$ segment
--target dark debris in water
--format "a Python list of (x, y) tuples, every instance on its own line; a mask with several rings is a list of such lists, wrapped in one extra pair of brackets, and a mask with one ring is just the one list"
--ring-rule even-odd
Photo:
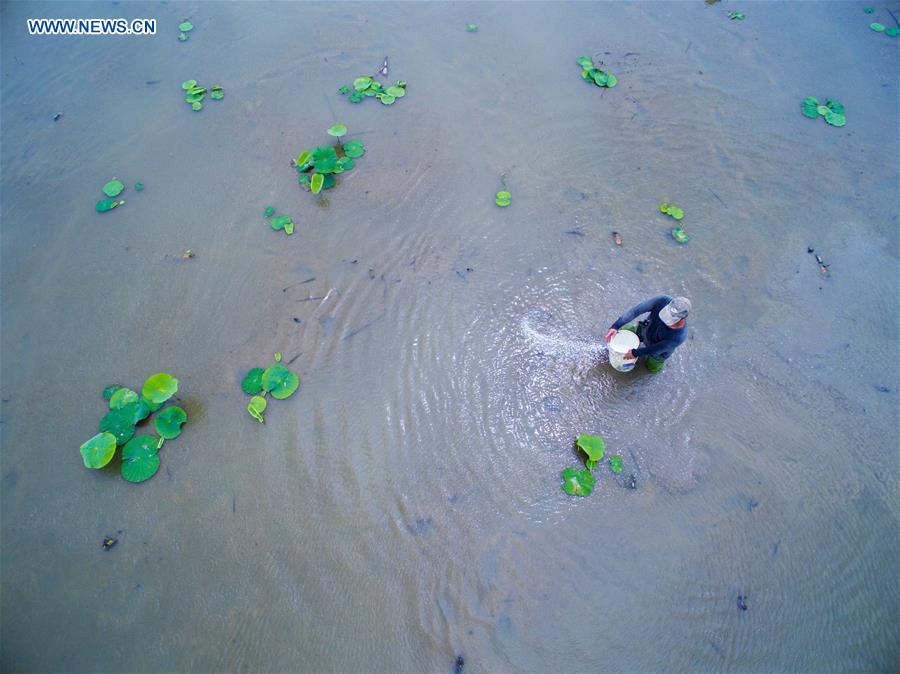
[(454, 674), (461, 674), (463, 671), (465, 665), (465, 661), (463, 655), (459, 654), (457, 657), (454, 664)]
[(119, 541), (115, 538), (110, 537), (106, 537), (103, 541), (101, 546), (103, 550), (107, 551), (114, 547), (117, 543)]
[(748, 597), (743, 595), (738, 595), (736, 602), (738, 608), (742, 611), (748, 610), (748, 606), (747, 601)]
[(418, 537), (428, 538), (434, 533), (435, 527), (432, 519), (429, 517), (427, 518), (419, 518), (413, 523), (407, 525), (407, 529), (414, 535)]
[(636, 476), (632, 472), (625, 480), (625, 487), (629, 489), (636, 489), (637, 485)]

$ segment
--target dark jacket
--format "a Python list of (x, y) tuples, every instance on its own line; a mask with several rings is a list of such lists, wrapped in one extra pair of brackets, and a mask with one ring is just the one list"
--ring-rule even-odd
[(611, 327), (617, 330), (643, 313), (650, 312), (649, 318), (639, 334), (645, 346), (632, 350), (634, 357), (653, 356), (666, 360), (686, 338), (687, 334), (686, 325), (678, 329), (669, 328), (659, 317), (659, 311), (673, 299), (666, 295), (660, 295), (634, 306), (617, 319)]

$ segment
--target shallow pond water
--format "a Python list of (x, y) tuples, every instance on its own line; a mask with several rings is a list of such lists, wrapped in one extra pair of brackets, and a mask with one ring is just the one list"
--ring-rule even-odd
[[(450, 671), (461, 654), (467, 671), (889, 671), (900, 666), (897, 607), (898, 295), (898, 42), (868, 29), (872, 17), (854, 3), (750, 3), (743, 21), (729, 21), (726, 6), (682, 3), (5, 3), (0, 10), (2, 73), (2, 670), (7, 671)], [(125, 483), (116, 469), (85, 471), (77, 451), (104, 413), (103, 386), (116, 382), (134, 387), (160, 369), (176, 375), (189, 422), (163, 449), (160, 473), (142, 486)], [(620, 311), (660, 291), (693, 299), (689, 338), (659, 376), (611, 371), (598, 340)], [(299, 188), (289, 161), (338, 121), (368, 152), (321, 202)], [(240, 379), (279, 350), (302, 377), (299, 394), (270, 406), (264, 427), (248, 416)], [(594, 494), (579, 500), (561, 492), (559, 472), (578, 461), (571, 441), (580, 432), (599, 432), (626, 466), (620, 477), (603, 470)], [(156, 37), (28, 37), (25, 17), (156, 17)], [(385, 54), (409, 93), (392, 107), (349, 103), (335, 90), (378, 68)], [(809, 95), (844, 102), (848, 126), (836, 128), (800, 115), (800, 102)], [(609, 91), (583, 83), (574, 59), (585, 53), (603, 60), (619, 80)], [(179, 84), (189, 78), (225, 87), (226, 96), (193, 113)], [(112, 175), (128, 184), (125, 206), (99, 215), (93, 206)], [(661, 201), (682, 206), (691, 243), (675, 244)], [(269, 204), (295, 219), (295, 235), (272, 232), (262, 214)], [(188, 17), (196, 28), (179, 44), (177, 23)], [(498, 209), (492, 195), (506, 187), (512, 206)], [(831, 265), (823, 275), (808, 246)]]

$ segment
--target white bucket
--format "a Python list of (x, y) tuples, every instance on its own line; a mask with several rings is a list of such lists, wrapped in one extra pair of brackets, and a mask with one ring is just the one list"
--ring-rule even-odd
[(614, 335), (609, 344), (609, 361), (611, 366), (615, 369), (622, 372), (627, 372), (631, 370), (637, 361), (637, 358), (627, 359), (624, 357), (629, 351), (639, 347), (640, 341), (638, 337), (635, 333), (625, 330), (620, 330)]

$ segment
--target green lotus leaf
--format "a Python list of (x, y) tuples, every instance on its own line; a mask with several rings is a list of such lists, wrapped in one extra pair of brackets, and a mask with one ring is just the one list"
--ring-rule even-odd
[(900, 29), (899, 29), (895, 27), (891, 27), (886, 29), (885, 33), (889, 36), (894, 37), (898, 35), (900, 35)]
[(294, 231), (294, 224), (292, 221), (285, 224), (284, 231), (286, 235), (292, 235)]
[(804, 99), (803, 104), (806, 105), (818, 106), (818, 100), (814, 97), (806, 97), (808, 98)]
[(828, 109), (837, 114), (844, 114), (845, 110), (844, 106), (840, 102), (830, 99), (826, 99), (826, 105)]
[(817, 118), (819, 115), (818, 110), (818, 106), (812, 105), (808, 105), (804, 104), (802, 107), (802, 114), (807, 117), (813, 119)]
[[(272, 229), (277, 231), (283, 229), (287, 233), (291, 233), (293, 230), (293, 224), (290, 216), (284, 215), (273, 217), (270, 223)], [(290, 227), (290, 232), (286, 231)]]
[(179, 34), (178, 39), (180, 41), (186, 41), (188, 38), (187, 34), (182, 32), (182, 33)]
[(298, 182), (302, 188), (308, 191), (310, 190), (310, 176), (302, 173), (299, 177)]
[(611, 471), (617, 474), (622, 472), (623, 466), (623, 462), (621, 456), (615, 455), (609, 457), (609, 464)]
[(166, 373), (161, 372), (149, 377), (145, 382), (142, 388), (142, 396), (154, 404), (162, 404), (178, 391), (178, 380)]
[(144, 185), (140, 182), (136, 182), (134, 186), (135, 191), (139, 192), (143, 190), (144, 189)]
[(160, 463), (157, 451), (157, 439), (151, 435), (142, 435), (134, 438), (123, 447), (122, 456), (121, 474), (125, 480), (136, 483), (145, 481), (154, 475), (158, 470)]
[(344, 85), (338, 89), (338, 93), (342, 95), (345, 95), (350, 94), (351, 90), (350, 86)]
[(383, 105), (390, 105), (394, 103), (396, 99), (394, 96), (387, 94), (382, 94), (379, 98)]
[(110, 397), (109, 404), (109, 408), (114, 410), (119, 409), (128, 404), (138, 401), (140, 398), (136, 392), (126, 388), (120, 388)]
[(322, 190), (328, 190), (334, 187), (336, 183), (336, 180), (334, 176), (330, 174), (325, 174), (324, 179)]
[(347, 127), (342, 124), (335, 124), (327, 129), (326, 132), (330, 135), (339, 138), (347, 134)]
[(178, 25), (180, 31), (185, 33), (190, 31), (193, 29), (193, 25), (190, 21), (186, 20)]
[(613, 75), (609, 73), (608, 74), (606, 86), (609, 88), (615, 87), (617, 83), (617, 78)]
[(354, 159), (348, 156), (344, 156), (339, 159), (337, 163), (342, 170), (350, 170), (355, 167), (355, 163)]
[(262, 379), (263, 389), (271, 393), (274, 398), (279, 399), (284, 399), (292, 395), (297, 389), (299, 385), (299, 377), (293, 372), (289, 370), (284, 366), (276, 363), (265, 370)]
[(177, 406), (169, 406), (162, 410), (154, 419), (154, 427), (161, 438), (167, 439), (173, 439), (179, 436), (181, 432), (181, 425), (187, 421), (187, 414), (183, 409)]
[(580, 470), (574, 467), (570, 467), (562, 471), (561, 476), (563, 481), (562, 488), (566, 493), (583, 497), (590, 495), (594, 488), (595, 482), (595, 478), (589, 470)]
[(359, 103), (363, 101), (365, 96), (358, 91), (354, 91), (347, 99), (352, 103)]
[(337, 160), (337, 154), (335, 148), (330, 146), (316, 147), (311, 154), (311, 162), (315, 168), (320, 173), (329, 173), (333, 171)]
[(363, 143), (358, 140), (350, 140), (343, 144), (343, 150), (346, 156), (352, 158), (357, 158), (362, 157), (365, 153), (365, 148)]
[(271, 206), (269, 206), (265, 208), (264, 213), (264, 217), (271, 217), (275, 212), (275, 208)]
[(109, 197), (115, 197), (119, 195), (124, 189), (124, 185), (121, 181), (117, 179), (113, 179), (105, 184), (103, 188), (103, 192)]
[(868, 7), (863, 9), (864, 13), (869, 14), (873, 13), (875, 9), (871, 8)]
[(680, 221), (684, 217), (684, 213), (682, 209), (677, 207), (672, 207), (668, 213), (675, 219)]
[(192, 103), (192, 109), (195, 111), (199, 111), (203, 108), (203, 104), (200, 101)]
[(100, 422), (98, 430), (102, 432), (108, 432), (115, 436), (118, 445), (122, 445), (132, 438), (135, 430), (134, 411), (126, 408), (122, 408), (117, 410), (113, 410), (106, 414)]
[(310, 183), (311, 193), (318, 194), (322, 189), (324, 181), (324, 176), (320, 173), (315, 173), (312, 177)]
[(220, 100), (224, 98), (224, 91), (220, 89), (213, 88), (210, 94), (211, 99), (216, 100)]
[(249, 395), (254, 395), (260, 393), (262, 390), (262, 376), (265, 370), (262, 368), (257, 367), (249, 370), (241, 384), (242, 390)]
[(105, 400), (109, 401), (114, 393), (122, 387), (118, 384), (114, 384), (104, 388), (102, 394)]
[(845, 115), (829, 111), (824, 117), (826, 122), (831, 125), (838, 127), (842, 127), (846, 124), (846, 120)]
[(595, 70), (592, 68), (590, 69), (586, 69), (582, 70), (581, 77), (586, 81), (591, 82), (593, 81), (592, 72)]
[(511, 194), (507, 191), (498, 191), (495, 196), (495, 202), (497, 206), (505, 207), (509, 205), (511, 201)]
[(468, 23), (466, 28), (467, 32), (474, 33), (478, 31), (478, 27), (476, 24), (470, 23)]
[(116, 440), (116, 436), (108, 432), (101, 432), (96, 435), (81, 445), (80, 450), (85, 467), (94, 469), (98, 469), (106, 466), (113, 457), (117, 446)]
[(825, 105), (821, 105), (817, 107), (817, 114), (823, 116), (831, 110)]
[(372, 77), (361, 77), (354, 80), (353, 86), (356, 91), (363, 91), (369, 88), (373, 81)]
[(660, 212), (664, 213), (668, 213), (669, 205), (666, 203), (662, 203), (659, 208)]
[(298, 156), (295, 162), (298, 170), (304, 170), (309, 164), (312, 153), (308, 150), (303, 150)]
[(248, 412), (261, 423), (264, 423), (263, 413), (267, 406), (267, 401), (264, 397), (258, 396), (254, 396), (251, 400), (247, 407)]
[(592, 74), (592, 78), (595, 83), (599, 86), (605, 86), (607, 82), (608, 77), (607, 73), (601, 70), (595, 70)]
[(602, 437), (598, 435), (582, 434), (577, 437), (576, 445), (587, 454), (589, 460), (595, 463), (603, 459), (605, 448), (605, 443)]
[(182, 83), (182, 89), (186, 90), (190, 90), (196, 87), (197, 85), (197, 81), (192, 79), (186, 81)]
[(885, 27), (882, 23), (874, 22), (870, 24), (870, 28), (874, 31), (877, 32), (881, 32), (885, 31)]
[(674, 227), (671, 231), (673, 238), (680, 244), (686, 243), (690, 240), (690, 236), (685, 232), (683, 228), (679, 227)]
[(148, 404), (143, 399), (139, 399), (124, 406), (119, 409), (129, 411), (132, 415), (132, 420), (134, 424), (136, 424), (149, 416), (150, 412), (151, 412)]
[(584, 69), (591, 70), (594, 66), (593, 62), (590, 57), (586, 56), (581, 56), (576, 59), (576, 63)]
[(189, 92), (185, 97), (185, 102), (191, 104), (202, 101), (206, 95), (204, 91), (198, 91), (194, 92)]
[(386, 94), (392, 96), (396, 99), (405, 96), (405, 88), (398, 86), (394, 85), (389, 87), (385, 90)]

